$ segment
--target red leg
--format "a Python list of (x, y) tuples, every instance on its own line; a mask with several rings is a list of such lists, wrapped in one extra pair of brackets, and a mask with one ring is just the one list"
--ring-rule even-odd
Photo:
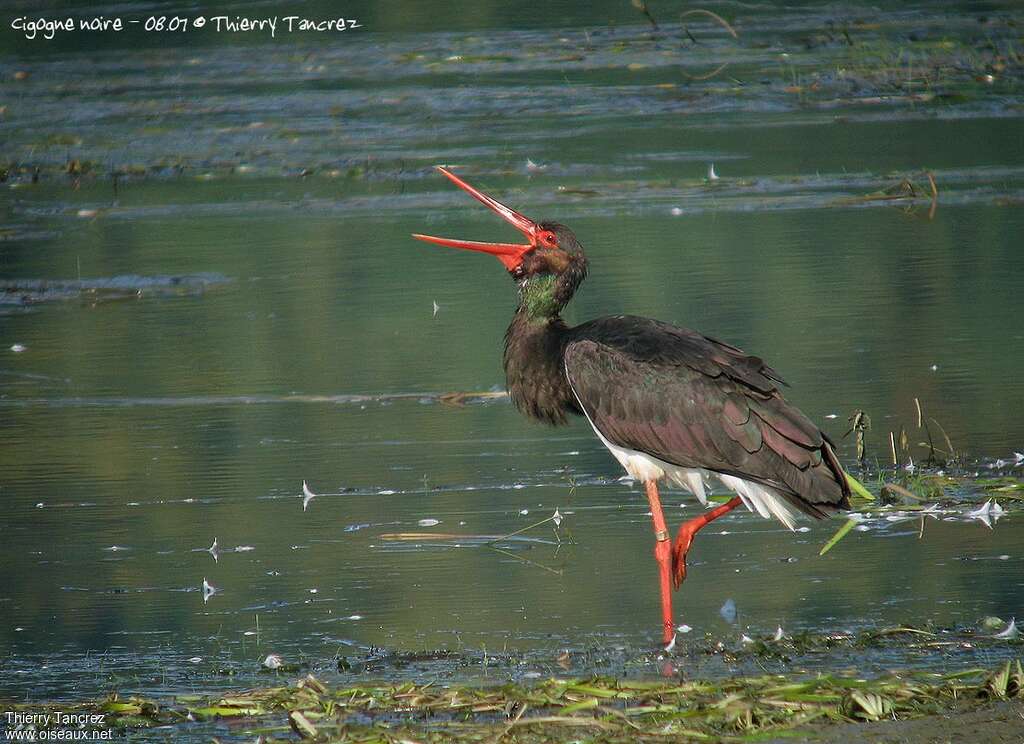
[(741, 504), (742, 500), (738, 497), (734, 497), (724, 504), (708, 511), (699, 517), (687, 521), (680, 527), (672, 553), (672, 578), (676, 590), (680, 587), (686, 576), (686, 556), (694, 537), (697, 532), (712, 521), (724, 515)]
[(672, 567), (671, 555), (672, 557), (671, 545), (660, 501), (657, 485), (655, 481), (645, 481), (645, 487), (646, 493), (650, 506), (656, 542), (654, 554), (659, 566), (659, 579), (662, 611), (663, 637), (665, 643), (670, 644), (674, 638), (674, 627), (671, 600), (670, 578)]

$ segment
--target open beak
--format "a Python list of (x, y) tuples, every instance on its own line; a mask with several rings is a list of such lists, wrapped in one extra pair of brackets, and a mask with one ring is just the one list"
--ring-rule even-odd
[(520, 265), (524, 254), (536, 247), (537, 234), (541, 231), (536, 223), (521, 214), (474, 188), (443, 166), (435, 166), (438, 170), (458, 186), (501, 217), (525, 235), (529, 242), (524, 244), (478, 242), (443, 238), (420, 234), (413, 234), (414, 238), (439, 245), (488, 253), (496, 256), (510, 272)]

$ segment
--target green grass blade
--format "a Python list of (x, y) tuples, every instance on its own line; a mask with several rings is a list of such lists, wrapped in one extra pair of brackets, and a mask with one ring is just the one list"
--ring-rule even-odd
[(857, 520), (852, 519), (848, 519), (825, 544), (820, 551), (818, 556), (822, 556), (830, 550), (857, 524)]
[(854, 494), (863, 499), (870, 501), (875, 501), (876, 497), (872, 494), (855, 478), (848, 473), (845, 473), (849, 485)]

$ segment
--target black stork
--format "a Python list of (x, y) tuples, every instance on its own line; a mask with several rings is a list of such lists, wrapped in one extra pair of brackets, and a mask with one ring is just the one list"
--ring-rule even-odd
[[(791, 529), (799, 512), (817, 518), (849, 506), (850, 486), (828, 437), (781, 394), (782, 377), (758, 357), (694, 331), (644, 317), (618, 316), (599, 318), (570, 328), (559, 315), (587, 275), (587, 259), (573, 231), (557, 222), (535, 222), (471, 186), (445, 167), (436, 167), (442, 174), (524, 234), (528, 243), (486, 243), (413, 234), (415, 238), (440, 245), (489, 253), (499, 258), (519, 288), (519, 304), (505, 336), (504, 364), (511, 401), (526, 416), (551, 425), (565, 424), (570, 414), (585, 416), (598, 437), (630, 475), (644, 485), (651, 512), (659, 572), (664, 640), (671, 647), (675, 639), (670, 590), (686, 578), (686, 555), (698, 530), (742, 504), (766, 518), (774, 517)], [(736, 496), (682, 525), (673, 544), (670, 540), (657, 488), (663, 478), (691, 492), (705, 505), (710, 479), (715, 478)]]

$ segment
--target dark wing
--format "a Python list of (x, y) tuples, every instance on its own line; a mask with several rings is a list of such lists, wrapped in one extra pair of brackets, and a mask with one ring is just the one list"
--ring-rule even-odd
[(695, 332), (645, 318), (622, 316), (599, 319), (572, 329), (564, 354), (567, 379), (588, 417), (606, 439), (617, 445), (649, 454), (668, 463), (729, 474), (772, 487), (802, 511), (816, 517), (824, 516), (822, 509), (848, 508), (849, 487), (829, 440), (803, 413), (786, 401), (779, 392), (780, 377), (759, 358)]

